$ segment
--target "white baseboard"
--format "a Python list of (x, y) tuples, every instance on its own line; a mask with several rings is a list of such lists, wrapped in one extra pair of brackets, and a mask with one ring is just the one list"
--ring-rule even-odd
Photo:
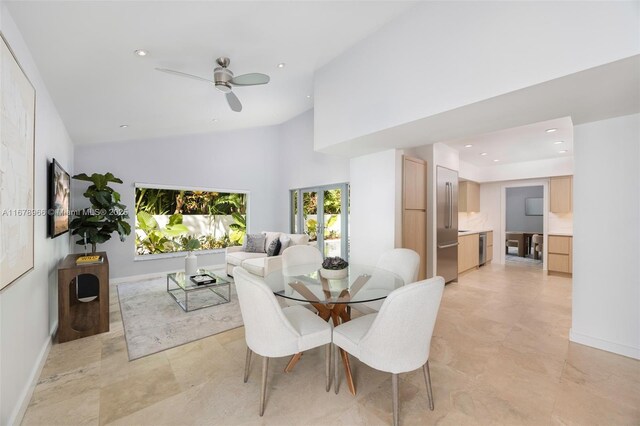
[(18, 405), (14, 409), (10, 416), (9, 415), (8, 425), (17, 425), (21, 424), (27, 409), (41, 373), (48, 357), (48, 355), (52, 345), (53, 337), (57, 329), (58, 323), (56, 320), (50, 330), (50, 334), (42, 348), (38, 356), (36, 364), (32, 370), (27, 383), (20, 396)]
[(589, 336), (576, 332), (571, 329), (569, 337), (570, 341), (603, 350), (636, 359), (640, 359), (640, 348), (634, 347), (612, 342)]
[[(178, 272), (178, 270), (169, 270), (167, 271), (160, 271), (151, 273), (134, 275), (116, 278), (109, 280), (110, 285), (114, 285), (127, 282), (136, 281), (154, 278), (165, 277), (170, 273)], [(201, 268), (212, 270), (219, 269), (223, 269), (227, 266), (224, 264), (218, 264), (216, 265), (208, 265), (198, 266)]]

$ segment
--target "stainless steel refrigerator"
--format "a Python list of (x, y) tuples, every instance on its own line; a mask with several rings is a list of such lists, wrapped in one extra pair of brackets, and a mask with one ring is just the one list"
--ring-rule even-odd
[(456, 280), (458, 275), (458, 172), (444, 167), (437, 166), (436, 211), (437, 235), (437, 258), (436, 275), (444, 277), (445, 282)]

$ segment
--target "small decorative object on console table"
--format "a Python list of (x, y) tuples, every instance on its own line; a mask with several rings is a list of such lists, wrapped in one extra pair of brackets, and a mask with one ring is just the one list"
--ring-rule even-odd
[(348, 276), (348, 262), (341, 258), (336, 256), (337, 257), (328, 257), (323, 261), (322, 265), (322, 269), (320, 270), (320, 274), (323, 278), (330, 279), (342, 279)]
[(188, 238), (184, 244), (184, 248), (188, 251), (188, 255), (185, 258), (185, 274), (188, 276), (192, 276), (196, 274), (197, 270), (197, 258), (193, 252), (193, 250), (200, 248), (200, 241), (195, 238)]

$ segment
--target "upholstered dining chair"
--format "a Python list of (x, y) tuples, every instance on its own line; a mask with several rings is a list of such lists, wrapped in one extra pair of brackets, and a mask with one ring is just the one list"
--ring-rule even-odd
[(321, 253), (316, 247), (308, 245), (296, 245), (288, 248), (283, 252), (282, 261), (283, 273), (286, 275), (302, 275), (312, 272), (321, 268), (323, 260), (323, 257)]
[(376, 267), (382, 269), (392, 272), (399, 276), (403, 279), (405, 285), (415, 282), (417, 280), (419, 269), (420, 257), (417, 252), (410, 249), (402, 248), (396, 248), (383, 253), (379, 258)]
[(534, 259), (542, 259), (543, 245), (544, 236), (539, 234), (534, 234), (532, 237), (532, 242), (534, 254)]
[[(429, 366), (429, 356), (431, 339), (444, 288), (444, 279), (440, 276), (406, 285), (394, 291), (385, 299), (379, 312), (360, 317), (335, 327), (333, 333), (333, 342), (336, 347), (336, 356), (340, 347), (344, 350), (372, 368), (392, 374), (393, 414), (393, 424), (398, 425), (398, 374), (411, 371), (422, 367), (426, 385), (430, 410), (434, 409)], [(339, 370), (334, 366), (334, 384), (336, 395), (339, 389)]]
[(246, 384), (249, 376), (252, 352), (262, 356), (262, 376), (261, 393), (259, 415), (263, 416), (265, 407), (267, 374), (269, 358), (288, 356), (325, 345), (325, 360), (326, 391), (330, 390), (330, 367), (332, 331), (328, 323), (301, 306), (280, 307), (274, 294), (261, 277), (251, 274), (240, 267), (234, 267), (233, 274), (245, 330), (247, 349), (245, 364), (244, 380)]
[[(403, 279), (404, 285), (412, 283), (417, 280), (419, 269), (420, 257), (417, 252), (410, 249), (402, 248), (397, 248), (385, 252), (381, 254), (375, 267), (381, 269), (394, 273)], [(365, 314), (376, 312), (380, 310), (383, 300), (370, 302), (354, 304), (349, 306)]]

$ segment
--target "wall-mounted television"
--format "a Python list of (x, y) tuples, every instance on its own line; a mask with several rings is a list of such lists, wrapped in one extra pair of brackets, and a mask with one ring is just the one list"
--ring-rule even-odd
[(70, 189), (70, 176), (54, 158), (49, 166), (49, 192), (48, 215), (49, 219), (48, 232), (52, 239), (69, 231)]
[(543, 198), (525, 198), (525, 216), (543, 216)]

